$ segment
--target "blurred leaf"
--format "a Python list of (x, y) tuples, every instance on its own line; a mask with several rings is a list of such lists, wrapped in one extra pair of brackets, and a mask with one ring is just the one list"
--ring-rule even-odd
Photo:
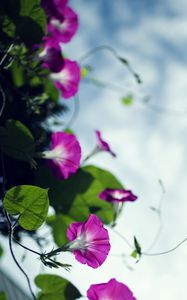
[[(9, 38), (12, 37), (12, 38), (15, 37), (16, 27), (14, 23), (13, 23), (9, 17), (5, 16), (2, 21), (1, 23), (2, 23), (1, 27), (2, 33), (6, 34), (8, 39), (9, 36)], [(2, 40), (7, 40), (5, 39), (4, 39)]]
[(34, 153), (35, 146), (34, 141), (32, 134), (28, 128), (20, 122), (16, 120), (7, 120), (6, 124), (6, 128), (2, 127), (0, 127), (0, 145), (2, 149), (3, 153), (11, 157), (15, 158), (19, 160), (30, 161)]
[(132, 105), (134, 101), (133, 96), (129, 94), (129, 95), (126, 96), (121, 99), (122, 103), (127, 106), (128, 106)]
[(18, 224), (27, 230), (35, 230), (40, 227), (45, 220), (47, 216), (49, 204), (48, 194), (48, 190), (39, 187), (26, 185), (21, 185), (12, 188), (6, 192), (3, 203), (6, 210), (10, 215), (19, 215)]
[(15, 86), (19, 87), (23, 86), (24, 82), (24, 74), (22, 66), (16, 61), (14, 61), (11, 67), (11, 72), (14, 84), (15, 84)]
[(0, 246), (0, 258), (3, 254), (3, 249), (1, 245)]
[(55, 243), (59, 246), (61, 246), (68, 242), (68, 237), (67, 239), (66, 233), (67, 229), (71, 223), (77, 221), (67, 215), (59, 214), (58, 215), (54, 215), (48, 218), (47, 219), (47, 224), (51, 226)]
[(68, 128), (64, 131), (67, 133), (75, 135), (73, 131), (69, 128)]
[(66, 214), (71, 218), (77, 221), (85, 221), (90, 213), (94, 213), (98, 215), (103, 222), (107, 224), (112, 223), (114, 216), (113, 206), (109, 203), (105, 201), (99, 199), (98, 194), (103, 190), (108, 187), (113, 188), (124, 188), (121, 184), (111, 173), (107, 171), (93, 166), (89, 166), (79, 169), (77, 173), (69, 178), (68, 180), (60, 180), (54, 177), (53, 173), (48, 168), (43, 166), (44, 167), (39, 167), (36, 171), (36, 184), (46, 188), (50, 188), (49, 193), (50, 203), (54, 208), (56, 210), (57, 214), (61, 213)]
[(0, 300), (7, 300), (7, 298), (5, 292), (2, 292), (1, 290), (0, 295)]
[(91, 66), (87, 65), (89, 66), (83, 66), (81, 69), (81, 79), (85, 79), (83, 78), (87, 77), (88, 74), (89, 76), (89, 74), (92, 70)]
[(138, 253), (137, 252), (135, 249), (131, 254), (131, 257), (136, 258), (137, 258)]
[(59, 276), (50, 274), (41, 274), (43, 275), (38, 275), (35, 279), (35, 284), (43, 291), (39, 292), (38, 299), (39, 300), (74, 300), (81, 297), (81, 295), (77, 288), (68, 281), (65, 279)]
[[(73, 202), (77, 195), (84, 194), (89, 187), (93, 179), (91, 175), (85, 172), (81, 169), (74, 175), (67, 180), (61, 180), (56, 178), (53, 174), (51, 170), (46, 166), (40, 166), (36, 171), (36, 179), (37, 185), (47, 188), (49, 188), (49, 193), (50, 203), (55, 209), (57, 213), (62, 213), (67, 214), (69, 211)], [(84, 211), (84, 207), (80, 208)]]
[(53, 81), (52, 82), (49, 78), (49, 80), (45, 80), (44, 86), (45, 90), (45, 93), (48, 94), (49, 97), (54, 101), (58, 101), (59, 97), (59, 92), (55, 87)]
[(44, 12), (40, 5), (40, 0), (31, 0), (33, 1), (27, 0), (2, 0), (2, 11), (4, 15), (1, 20), (3, 32), (5, 32), (9, 36), (17, 38), (19, 36), (26, 45), (30, 46), (36, 43), (40, 43), (43, 36), (44, 36), (46, 27), (46, 17)]

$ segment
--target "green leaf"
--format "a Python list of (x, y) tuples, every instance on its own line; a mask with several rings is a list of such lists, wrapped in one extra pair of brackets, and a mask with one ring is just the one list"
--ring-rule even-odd
[(48, 95), (53, 101), (57, 102), (59, 98), (59, 91), (55, 88), (54, 84), (50, 79), (48, 80), (45, 79), (44, 87), (45, 89), (46, 94), (48, 94)]
[(3, 254), (3, 249), (1, 245), (0, 246), (0, 258)]
[(138, 254), (141, 255), (141, 247), (135, 236), (134, 237), (134, 242), (135, 248)]
[(88, 76), (91, 71), (92, 73), (92, 67), (88, 65), (89, 66), (83, 66), (81, 69), (81, 79), (83, 79)]
[(22, 66), (16, 61), (14, 61), (11, 67), (11, 72), (13, 80), (14, 83), (16, 87), (19, 87), (23, 86), (24, 82), (24, 74)]
[(68, 216), (77, 221), (85, 221), (90, 213), (96, 213), (101, 219), (104, 223), (108, 224), (113, 221), (114, 215), (113, 206), (109, 203), (98, 198), (98, 196), (101, 191), (108, 187), (113, 188), (124, 188), (121, 184), (111, 173), (107, 171), (93, 166), (89, 166), (79, 169), (77, 173), (69, 178), (68, 180), (60, 180), (54, 177), (53, 173), (47, 167), (43, 166), (36, 170), (36, 179), (37, 185), (42, 186), (40, 187), (50, 188), (49, 193), (50, 203), (58, 213), (68, 214)]
[(67, 130), (66, 128), (64, 132), (66, 132), (66, 133), (75, 135), (73, 131), (69, 128), (67, 128)]
[(52, 227), (52, 231), (55, 243), (59, 246), (61, 246), (68, 242), (68, 237), (67, 239), (66, 233), (67, 229), (71, 223), (77, 221), (67, 215), (61, 214), (57, 214), (59, 215), (54, 215), (48, 218), (47, 219), (47, 224), (51, 226)]
[(18, 159), (18, 160), (31, 161), (33, 156), (35, 147), (34, 140), (32, 134), (28, 128), (19, 121), (15, 120), (8, 120), (6, 123), (6, 128), (2, 127), (0, 127), (0, 145), (2, 149), (3, 153), (11, 157)]
[(140, 259), (142, 254), (141, 249), (141, 247), (135, 236), (134, 237), (134, 243), (135, 249), (131, 255), (132, 257), (137, 258), (138, 255), (138, 261), (137, 259), (136, 263), (139, 262)]
[(3, 203), (6, 210), (10, 215), (19, 215), (18, 224), (27, 230), (35, 230), (39, 228), (45, 220), (47, 216), (49, 204), (48, 194), (48, 190), (35, 186), (24, 185), (20, 185), (12, 188), (6, 192)]
[(5, 292), (2, 292), (1, 290), (0, 295), (0, 300), (7, 300), (7, 298)]
[(137, 252), (135, 249), (131, 254), (131, 257), (136, 258), (137, 258), (138, 253)]
[(1, 21), (3, 30), (8, 36), (13, 37), (20, 37), (23, 42), (28, 46), (30, 46), (36, 43), (40, 43), (41, 40), (45, 33), (46, 25), (46, 17), (44, 12), (40, 5), (40, 0), (31, 0), (33, 1), (27, 0), (4, 0), (2, 4), (4, 16)]
[(59, 276), (50, 274), (41, 274), (43, 275), (38, 275), (35, 279), (35, 284), (42, 290), (39, 294), (38, 296), (38, 300), (74, 300), (81, 297), (81, 295), (77, 288), (75, 286), (65, 279)]
[(134, 100), (132, 95), (130, 94), (126, 96), (121, 99), (122, 103), (127, 106), (129, 106), (133, 104)]

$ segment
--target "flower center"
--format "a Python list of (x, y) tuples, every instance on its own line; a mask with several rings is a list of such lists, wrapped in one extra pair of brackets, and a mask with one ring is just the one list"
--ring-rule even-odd
[(48, 159), (52, 159), (58, 161), (63, 161), (65, 157), (65, 152), (63, 147), (57, 147), (52, 150), (46, 151), (43, 152), (44, 156), (44, 158)]
[(86, 242), (86, 237), (84, 233), (82, 233), (82, 234), (75, 239), (76, 240), (71, 241), (69, 246), (69, 250), (86, 250), (90, 245), (90, 244), (87, 240)]
[(68, 70), (65, 69), (60, 72), (56, 73), (52, 73), (50, 76), (52, 80), (61, 82), (63, 84), (69, 83), (67, 82), (71, 79), (70, 78)]
[(118, 191), (113, 192), (113, 195), (112, 196), (117, 199), (120, 200), (122, 198), (122, 194)]
[(50, 22), (55, 28), (62, 32), (63, 32), (67, 29), (68, 25), (68, 22), (66, 21), (60, 22), (60, 21), (56, 19), (52, 19)]

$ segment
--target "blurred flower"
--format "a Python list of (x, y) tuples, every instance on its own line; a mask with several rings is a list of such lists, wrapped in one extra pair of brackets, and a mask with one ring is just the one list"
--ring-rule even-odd
[(67, 231), (67, 236), (70, 241), (68, 249), (69, 251), (73, 251), (75, 257), (80, 263), (85, 264), (93, 268), (97, 268), (102, 265), (106, 258), (110, 250), (110, 247), (108, 231), (104, 228), (102, 223), (99, 218), (95, 215), (91, 214), (86, 222), (78, 222), (72, 223), (69, 227)]
[(61, 71), (64, 66), (64, 60), (62, 54), (62, 52), (60, 46), (53, 47), (49, 47), (44, 45), (44, 49), (39, 55), (40, 60), (43, 62), (43, 66), (47, 68), (52, 72), (56, 72), (54, 73)]
[(138, 198), (129, 190), (121, 189), (112, 189), (108, 188), (104, 190), (99, 194), (100, 199), (105, 200), (109, 202), (116, 203), (120, 203), (130, 201), (134, 201)]
[(112, 152), (108, 143), (102, 139), (101, 134), (101, 132), (97, 130), (96, 129), (97, 141), (98, 147), (100, 150), (110, 152), (113, 157), (116, 157), (116, 154), (113, 152)]
[(53, 17), (48, 21), (47, 26), (47, 35), (43, 38), (44, 42), (48, 44), (49, 46), (53, 46), (60, 43), (66, 43), (70, 41), (75, 34), (78, 28), (78, 17), (76, 13), (69, 7), (65, 7), (61, 16), (62, 17), (55, 18), (57, 17)]
[(60, 90), (63, 97), (63, 98), (67, 99), (73, 96), (77, 93), (79, 85), (80, 79), (80, 68), (77, 62), (69, 60), (70, 59), (64, 59), (64, 65), (61, 71), (57, 73), (52, 73), (50, 76), (53, 81), (54, 81), (56, 88)]
[(73, 134), (69, 134), (64, 132), (57, 132), (52, 134), (51, 143), (51, 149), (48, 151), (44, 151), (43, 154), (43, 158), (50, 160), (48, 164), (54, 171), (57, 177), (67, 179), (72, 174), (76, 172), (80, 165), (81, 151), (80, 145), (76, 138)]
[(133, 295), (133, 294), (128, 287), (124, 284), (120, 282), (113, 278), (106, 283), (96, 284), (91, 285), (87, 292), (87, 296), (89, 300), (136, 300), (136, 299)]

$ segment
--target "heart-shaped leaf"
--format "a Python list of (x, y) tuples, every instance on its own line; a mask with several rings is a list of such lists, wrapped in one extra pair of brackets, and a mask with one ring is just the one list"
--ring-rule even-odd
[(47, 216), (49, 204), (48, 194), (48, 190), (36, 186), (22, 185), (21, 186), (17, 186), (10, 189), (5, 195), (3, 203), (6, 210), (10, 215), (19, 215), (18, 223), (25, 229), (28, 230), (35, 230), (40, 227), (45, 220)]
[(59, 276), (50, 274), (41, 274), (43, 275), (39, 275), (35, 278), (35, 282), (38, 287), (42, 290), (39, 294), (38, 296), (38, 300), (73, 300), (81, 297), (81, 295), (77, 288), (68, 281), (65, 279)]

